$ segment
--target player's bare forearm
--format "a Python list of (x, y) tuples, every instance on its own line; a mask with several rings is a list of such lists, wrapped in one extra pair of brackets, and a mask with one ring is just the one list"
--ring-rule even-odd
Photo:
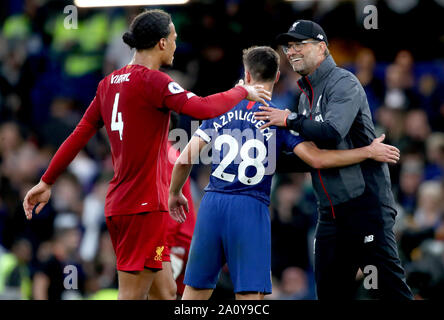
[(322, 161), (321, 164), (321, 168), (327, 168), (345, 166), (359, 163), (365, 160), (370, 159), (381, 162), (396, 163), (400, 158), (400, 152), (396, 147), (382, 143), (385, 138), (384, 134), (374, 140), (370, 145), (364, 147), (348, 150), (322, 150), (323, 155), (321, 157)]
[(168, 208), (170, 216), (172, 219), (179, 223), (183, 223), (186, 219), (186, 214), (189, 211), (188, 206), (188, 201), (182, 193), (182, 189), (191, 171), (192, 167), (192, 162), (186, 161), (188, 150), (183, 150), (185, 151), (181, 154), (182, 160), (180, 156), (174, 165), (172, 175), (168, 200)]
[(303, 142), (294, 147), (294, 153), (305, 162), (312, 167), (316, 169), (321, 169), (344, 166), (349, 165), (363, 161), (367, 159), (368, 153), (365, 152), (365, 149), (345, 150), (322, 150), (318, 148), (313, 142)]
[(191, 172), (192, 168), (192, 164), (188, 164), (180, 163), (176, 162), (173, 169), (170, 187), (170, 194), (176, 195), (180, 194), (185, 183)]
[(172, 219), (180, 223), (184, 222), (186, 218), (186, 213), (188, 213), (188, 201), (182, 193), (182, 189), (186, 181), (190, 174), (193, 164), (197, 159), (200, 153), (200, 151), (206, 143), (198, 137), (194, 136), (187, 145), (184, 151), (180, 155), (173, 168), (168, 203), (169, 212)]
[(203, 140), (198, 137), (193, 136), (187, 145), (184, 150), (177, 159), (173, 169), (172, 174), (170, 186), (170, 194), (177, 195), (181, 193), (183, 187), (191, 172), (193, 164), (198, 159), (201, 149), (207, 144)]
[(381, 137), (374, 139), (371, 145), (359, 148), (347, 150), (319, 150), (313, 142), (304, 142), (295, 147), (294, 152), (297, 155), (308, 164), (314, 168), (321, 169), (346, 166), (358, 163), (368, 159), (372, 159), (376, 161), (392, 163), (396, 163), (400, 157), (400, 151), (395, 147), (382, 143), (386, 135), (382, 135)]
[(341, 167), (356, 164), (368, 159), (371, 157), (371, 154), (367, 147), (360, 148), (347, 150), (319, 150), (319, 168), (322, 169), (328, 168)]

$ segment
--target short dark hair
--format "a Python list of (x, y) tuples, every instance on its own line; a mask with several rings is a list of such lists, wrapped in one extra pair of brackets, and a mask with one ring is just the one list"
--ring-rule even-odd
[(142, 12), (134, 18), (130, 26), (129, 31), (124, 33), (122, 39), (130, 48), (143, 49), (149, 49), (154, 47), (158, 43), (160, 39), (168, 37), (170, 33), (170, 25), (172, 22), (170, 14), (169, 14), (162, 10), (155, 9)]
[(256, 46), (243, 50), (243, 62), (245, 67), (250, 73), (253, 79), (259, 81), (274, 81), (277, 73), (279, 69), (279, 64), (280, 60), (279, 56), (275, 50), (270, 47), (266, 46)]

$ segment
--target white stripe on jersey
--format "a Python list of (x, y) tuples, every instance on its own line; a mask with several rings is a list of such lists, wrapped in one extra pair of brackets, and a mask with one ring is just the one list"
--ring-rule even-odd
[(203, 139), (206, 143), (210, 143), (211, 141), (211, 140), (210, 136), (203, 131), (204, 130), (198, 129), (197, 129), (195, 133)]

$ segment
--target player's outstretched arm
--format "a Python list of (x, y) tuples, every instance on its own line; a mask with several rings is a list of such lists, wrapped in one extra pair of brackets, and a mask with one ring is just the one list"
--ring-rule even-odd
[(34, 206), (38, 204), (35, 212), (38, 214), (49, 200), (51, 192), (51, 185), (55, 182), (57, 178), (66, 168), (94, 134), (98, 129), (83, 117), (75, 129), (59, 148), (51, 161), (48, 168), (42, 177), (40, 182), (30, 190), (28, 192), (24, 199), (23, 206), (27, 220), (32, 219), (32, 213)]
[(28, 220), (32, 219), (32, 212), (35, 206), (38, 204), (35, 211), (37, 215), (48, 202), (51, 194), (51, 185), (48, 184), (41, 180), (39, 183), (29, 190), (25, 197), (23, 202), (23, 206), (25, 213), (26, 217)]
[[(264, 89), (262, 85), (245, 85), (240, 81), (236, 87), (224, 92), (219, 93), (204, 97), (195, 96), (189, 99), (183, 106), (180, 112), (201, 120), (214, 118), (232, 109), (237, 104), (244, 99), (260, 102), (264, 105), (268, 106), (267, 101), (271, 101), (271, 93)], [(174, 103), (174, 95), (166, 100), (167, 104)]]
[(188, 202), (186, 198), (182, 193), (182, 189), (191, 171), (193, 164), (198, 158), (201, 150), (206, 144), (206, 142), (197, 136), (194, 135), (178, 158), (173, 168), (170, 187), (168, 204), (170, 216), (176, 221), (180, 223), (184, 222), (186, 218), (186, 213), (188, 213)]
[(374, 139), (372, 143), (365, 147), (347, 150), (321, 150), (312, 142), (303, 142), (297, 145), (293, 150), (295, 154), (312, 167), (318, 169), (322, 169), (336, 167), (340, 167), (359, 163), (365, 160), (370, 159), (381, 162), (396, 163), (400, 157), (400, 152), (396, 147), (382, 143), (385, 138), (384, 133), (378, 138)]

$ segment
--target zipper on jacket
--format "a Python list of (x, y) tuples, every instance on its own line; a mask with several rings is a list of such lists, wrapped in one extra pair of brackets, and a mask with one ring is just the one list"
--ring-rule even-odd
[[(306, 95), (309, 102), (310, 112), (310, 120), (312, 120), (312, 108), (314, 97), (314, 91), (308, 78), (306, 76), (306, 79), (310, 87), (311, 91), (311, 95), (312, 99), (310, 99), (310, 98), (306, 92), (302, 89), (298, 82), (297, 83), (297, 84), (302, 92)], [(320, 182), (325, 194), (326, 194), (328, 200), (329, 200), (332, 212), (333, 219), (335, 219), (335, 214), (333, 205), (330, 197), (324, 185), (321, 175), (320, 169), (318, 169), (318, 174)]]

